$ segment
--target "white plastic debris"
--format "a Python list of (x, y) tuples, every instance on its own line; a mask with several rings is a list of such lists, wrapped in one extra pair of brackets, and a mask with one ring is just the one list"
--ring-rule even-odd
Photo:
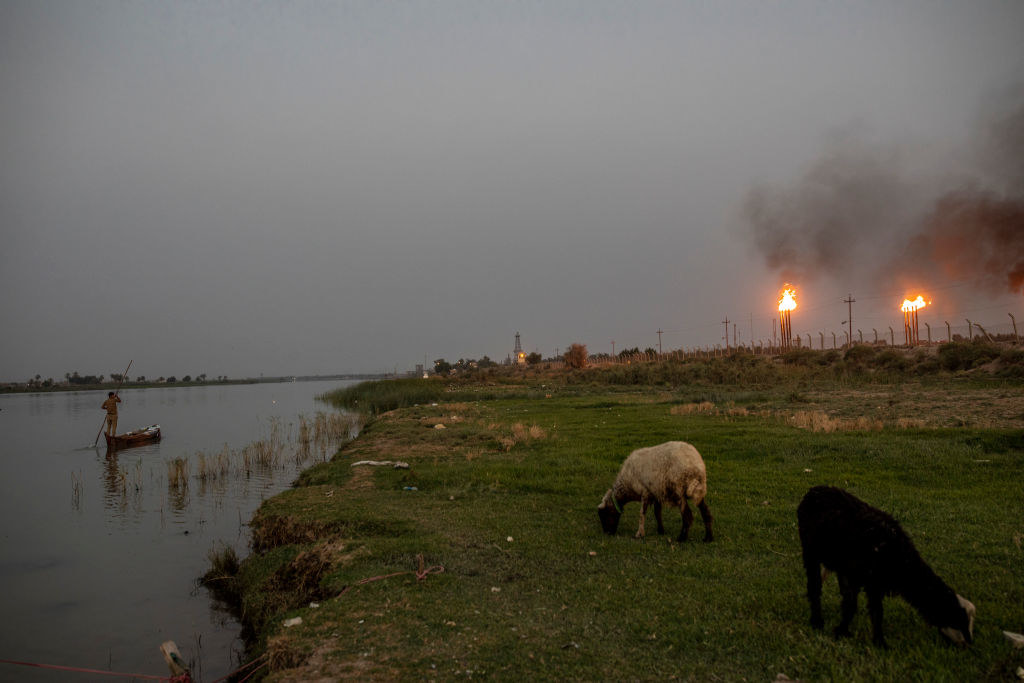
[(301, 617), (296, 617), (287, 619), (283, 622), (283, 627), (288, 628), (302, 624), (302, 620), (303, 621)]
[(439, 424), (435, 424), (434, 429), (439, 430), (447, 429), (446, 428), (444, 424), (438, 423)]
[(513, 540), (514, 540), (512, 536), (508, 536), (506, 540), (508, 541), (506, 542), (513, 542)]
[(1006, 639), (1009, 640), (1013, 647), (1017, 649), (1024, 648), (1024, 635), (1012, 632), (1007, 631), (1003, 631), (1003, 634)]
[(409, 469), (409, 464), (403, 461), (394, 461), (388, 460), (384, 461), (362, 460), (351, 464), (350, 467), (363, 466), (390, 466), (396, 469)]

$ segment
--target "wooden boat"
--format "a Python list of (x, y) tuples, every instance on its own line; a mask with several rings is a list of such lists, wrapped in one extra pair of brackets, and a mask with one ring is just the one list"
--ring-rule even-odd
[(114, 450), (134, 447), (151, 443), (158, 442), (161, 438), (161, 431), (159, 425), (151, 425), (151, 426), (128, 432), (123, 434), (112, 436), (104, 434), (108, 449)]

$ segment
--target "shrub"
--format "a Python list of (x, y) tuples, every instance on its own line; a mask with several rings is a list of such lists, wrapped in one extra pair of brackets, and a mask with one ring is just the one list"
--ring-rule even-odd
[(573, 343), (565, 353), (564, 358), (566, 366), (573, 369), (578, 369), (586, 367), (587, 359), (588, 355), (586, 345), (577, 343)]
[(1000, 357), (1000, 350), (998, 346), (985, 342), (953, 342), (942, 344), (939, 348), (938, 355), (941, 366), (949, 371), (969, 370)]
[(874, 347), (866, 344), (856, 344), (847, 349), (844, 355), (844, 360), (851, 363), (865, 363), (869, 361), (874, 357), (876, 352)]
[(782, 355), (783, 362), (789, 365), (797, 365), (808, 366), (816, 363), (820, 354), (810, 349), (794, 349)]
[(910, 360), (901, 352), (895, 349), (887, 349), (874, 356), (872, 360), (872, 364), (879, 369), (894, 371), (902, 371), (908, 369), (911, 365)]

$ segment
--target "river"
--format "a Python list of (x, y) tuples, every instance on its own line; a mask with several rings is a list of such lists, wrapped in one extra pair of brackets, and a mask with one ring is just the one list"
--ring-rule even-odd
[[(197, 679), (211, 681), (237, 669), (244, 650), (238, 623), (218, 609), (196, 579), (207, 570), (209, 552), (222, 544), (233, 546), (241, 558), (248, 553), (248, 521), (264, 499), (287, 488), (300, 470), (333, 453), (334, 448), (323, 445), (302, 457), (292, 454), (300, 420), (335, 412), (314, 397), (352, 383), (344, 380), (132, 389), (122, 389), (118, 432), (160, 423), (163, 441), (108, 455), (101, 436), (99, 449), (92, 446), (103, 420), (104, 391), (0, 395), (0, 659), (148, 675), (168, 675), (158, 646), (174, 639)], [(107, 676), (0, 664), (0, 681), (68, 681), (117, 680)], [(258, 462), (250, 443), (283, 443), (282, 457)]]

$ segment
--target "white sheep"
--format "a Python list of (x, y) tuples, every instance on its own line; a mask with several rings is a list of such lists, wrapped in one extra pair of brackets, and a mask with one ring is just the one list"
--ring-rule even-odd
[(645, 516), (648, 505), (653, 502), (659, 535), (665, 533), (662, 517), (662, 503), (680, 507), (682, 515), (682, 528), (677, 540), (685, 542), (694, 515), (687, 502), (692, 500), (699, 508), (705, 529), (704, 542), (712, 542), (712, 517), (705, 500), (707, 490), (705, 465), (698, 451), (690, 444), (679, 441), (673, 441), (654, 446), (635, 450), (626, 458), (612, 487), (607, 492), (597, 509), (604, 533), (615, 534), (625, 504), (638, 499), (641, 503), (640, 518), (636, 538), (645, 537)]

